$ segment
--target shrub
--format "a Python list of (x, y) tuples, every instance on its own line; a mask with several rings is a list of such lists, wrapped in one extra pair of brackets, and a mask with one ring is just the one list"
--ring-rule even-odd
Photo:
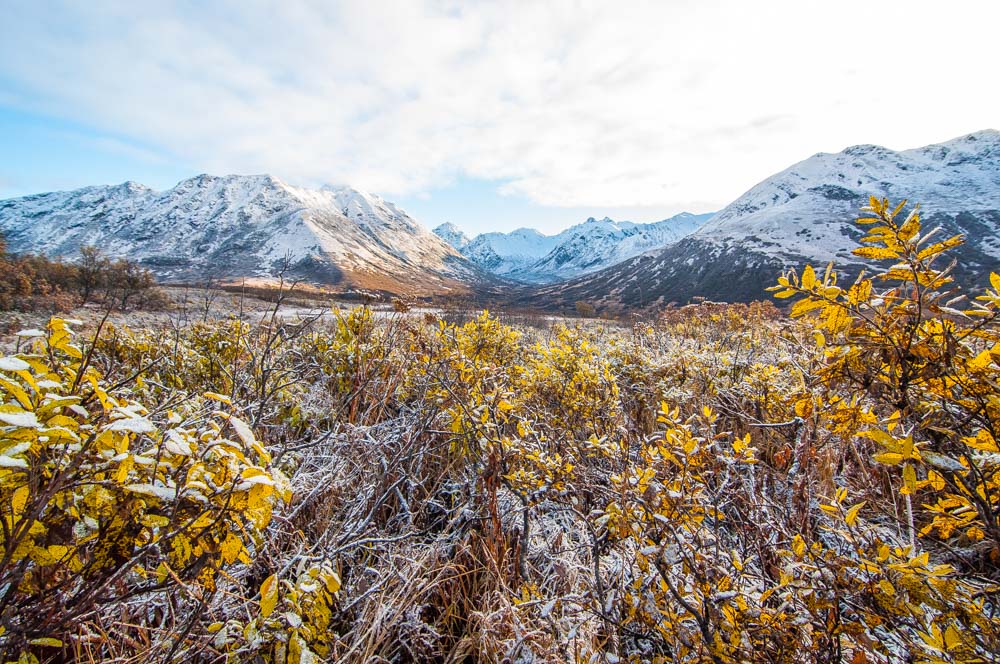
[(249, 562), (270, 520), (274, 502), (289, 492), (281, 477), (268, 469), (269, 456), (244, 421), (217, 408), (226, 400), (211, 394), (174, 411), (154, 416), (125, 392), (112, 392), (77, 344), (66, 321), (51, 319), (47, 335), (38, 334), (33, 352), (0, 358), (0, 386), (5, 402), (0, 408), (0, 492), (4, 509), (0, 543), (0, 648), (6, 657), (25, 651), (72, 651), (87, 619), (129, 598), (165, 597), (171, 605), (192, 597), (202, 603), (213, 593), (219, 572), (238, 561)]

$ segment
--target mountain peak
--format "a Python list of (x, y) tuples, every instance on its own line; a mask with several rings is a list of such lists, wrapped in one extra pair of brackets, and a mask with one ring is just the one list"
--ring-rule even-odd
[(432, 232), (454, 248), (460, 250), (470, 242), (470, 238), (460, 229), (454, 224), (450, 222), (445, 222), (434, 228)]

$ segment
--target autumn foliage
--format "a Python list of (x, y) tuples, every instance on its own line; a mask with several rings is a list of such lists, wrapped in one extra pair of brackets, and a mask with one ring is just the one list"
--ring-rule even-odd
[(83, 246), (79, 261), (68, 262), (39, 255), (7, 253), (5, 242), (0, 237), (0, 310), (66, 312), (77, 306), (91, 302), (122, 310), (139, 308), (156, 309), (166, 306), (167, 298), (156, 286), (152, 273), (134, 261), (127, 259), (110, 260), (94, 246)]
[(0, 644), (5, 660), (468, 662), (985, 662), (1000, 653), (1000, 491), (997, 419), (1000, 415), (1000, 276), (967, 301), (953, 285), (947, 254), (962, 238), (939, 238), (922, 228), (918, 210), (873, 199), (862, 222), (868, 231), (855, 254), (876, 266), (844, 284), (833, 266), (789, 271), (773, 289), (789, 316), (768, 303), (691, 305), (633, 324), (583, 322), (514, 327), (488, 311), (454, 323), (407, 311), (339, 310), (324, 318), (235, 318), (153, 329), (103, 328), (93, 335), (74, 335), (68, 322), (54, 318), (47, 331), (25, 330), (0, 362), (0, 487), (3, 522), (0, 573)]

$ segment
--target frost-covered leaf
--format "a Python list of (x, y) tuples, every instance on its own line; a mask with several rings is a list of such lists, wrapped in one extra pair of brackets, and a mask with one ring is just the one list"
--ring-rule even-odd
[(26, 460), (19, 458), (12, 457), (5, 455), (0, 455), (0, 467), (9, 468), (27, 468), (28, 464)]
[(9, 425), (22, 428), (39, 428), (40, 424), (37, 419), (36, 415), (32, 412), (26, 411), (0, 411), (0, 421)]
[(133, 483), (125, 486), (126, 489), (134, 493), (138, 493), (155, 497), (164, 500), (173, 500), (177, 494), (177, 488), (160, 484), (144, 483)]
[(18, 358), (10, 356), (2, 356), (0, 359), (0, 370), (9, 371), (28, 371), (32, 368), (28, 363)]
[(155, 425), (150, 421), (143, 417), (135, 416), (116, 420), (109, 424), (106, 428), (112, 431), (123, 431), (142, 434), (143, 433), (151, 433), (157, 430)]
[(248, 446), (252, 446), (256, 443), (256, 439), (252, 430), (248, 424), (236, 416), (230, 416), (229, 420), (241, 440)]

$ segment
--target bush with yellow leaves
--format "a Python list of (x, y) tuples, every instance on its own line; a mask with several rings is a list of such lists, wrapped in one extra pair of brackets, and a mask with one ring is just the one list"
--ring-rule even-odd
[[(854, 255), (890, 264), (869, 276), (863, 271), (848, 288), (839, 286), (831, 265), (821, 277), (811, 266), (783, 276), (772, 290), (778, 298), (802, 297), (791, 308), (792, 317), (809, 317), (823, 362), (812, 376), (816, 391), (796, 405), (796, 411), (818, 425), (840, 433), (843, 446), (899, 472), (886, 475), (884, 484), (869, 486), (868, 499), (845, 509), (846, 489), (838, 490), (834, 501), (822, 507), (837, 520), (836, 530), (854, 555), (838, 558), (838, 565), (862, 599), (852, 603), (858, 619), (848, 631), (875, 652), (884, 651), (885, 633), (923, 661), (981, 661), (983, 654), (1000, 650), (1000, 625), (995, 610), (1000, 552), (1000, 455), (995, 436), (1000, 419), (1000, 388), (995, 381), (1000, 364), (1000, 275), (990, 274), (992, 288), (966, 306), (950, 275), (956, 264), (939, 267), (940, 257), (964, 241), (960, 235), (932, 242), (933, 232), (924, 233), (916, 206), (900, 221), (906, 200), (893, 207), (887, 200), (872, 198), (860, 223), (869, 227)], [(887, 513), (903, 525), (904, 545), (891, 546), (873, 525)], [(835, 554), (815, 543), (803, 554), (818, 562)]]
[(5, 657), (57, 658), (96, 652), (92, 643), (109, 608), (122, 624), (150, 622), (147, 615), (129, 616), (127, 600), (161, 597), (156, 621), (184, 634), (184, 627), (173, 622), (199, 620), (197, 609), (209, 601), (225, 568), (240, 561), (247, 564), (260, 546), (275, 503), (290, 492), (282, 477), (268, 467), (270, 458), (245, 422), (225, 411), (225, 399), (214, 394), (185, 404), (178, 410), (152, 414), (122, 391), (113, 391), (90, 363), (91, 355), (76, 345), (68, 322), (53, 318), (46, 333), (27, 330), (20, 335), (34, 338), (31, 351), (0, 358), (0, 489), (2, 517), (0, 536), (0, 649)]
[[(919, 212), (915, 207), (900, 224), (898, 220), (906, 201), (892, 208), (886, 200), (872, 199), (867, 210), (872, 216), (858, 221), (870, 227), (855, 255), (892, 263), (871, 277), (861, 274), (849, 288), (839, 287), (830, 269), (821, 279), (807, 266), (800, 279), (793, 273), (779, 279), (776, 297), (804, 296), (792, 307), (791, 316), (815, 315), (815, 337), (827, 361), (816, 377), (830, 390), (843, 387), (865, 394), (867, 400), (834, 406), (840, 418), (845, 408), (867, 426), (857, 434), (877, 444), (876, 462), (900, 468), (900, 493), (907, 503), (911, 545), (915, 540), (914, 528), (952, 542), (984, 543), (974, 548), (990, 564), (1000, 563), (1000, 452), (996, 437), (1000, 432), (1000, 391), (995, 380), (1000, 366), (1000, 275), (990, 275), (992, 288), (961, 309), (964, 298), (952, 284), (953, 264), (940, 269), (935, 263), (948, 250), (962, 243), (961, 235), (930, 243), (930, 233), (923, 234)], [(922, 513), (913, 514), (913, 496), (920, 494), (926, 505)]]

